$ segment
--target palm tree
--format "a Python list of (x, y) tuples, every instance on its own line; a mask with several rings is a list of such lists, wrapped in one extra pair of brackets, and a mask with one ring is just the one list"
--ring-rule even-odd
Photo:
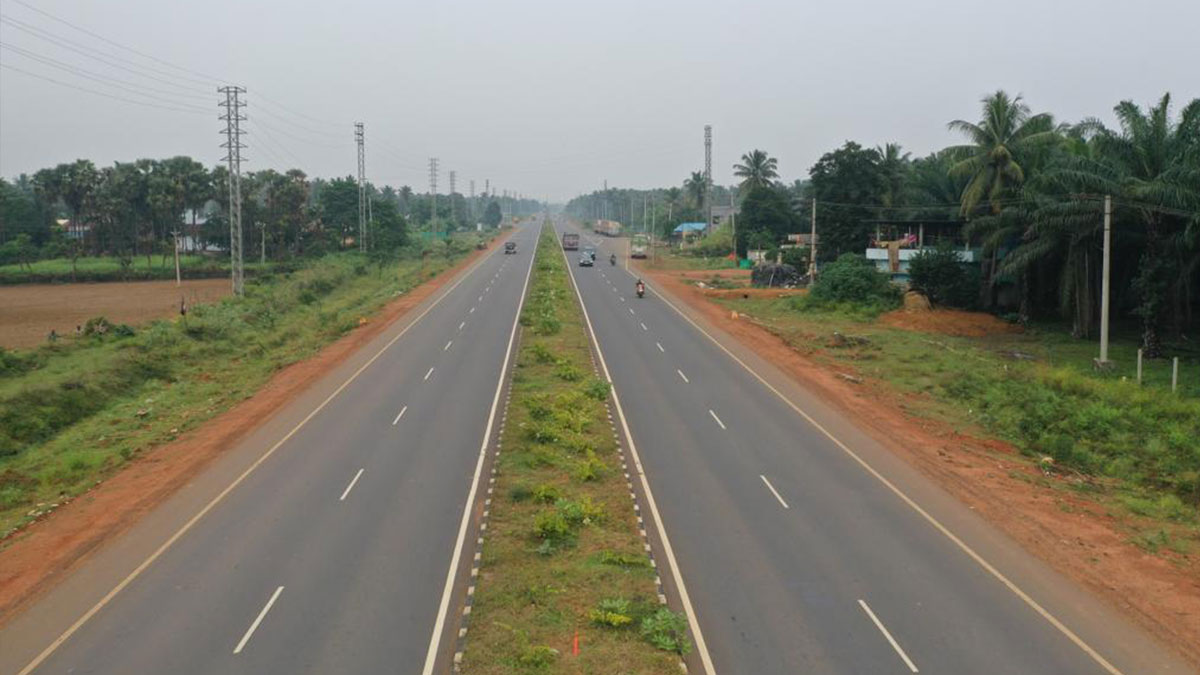
[(901, 145), (896, 143), (888, 143), (881, 147), (876, 147), (876, 151), (880, 157), (879, 166), (884, 180), (884, 190), (882, 196), (883, 205), (889, 207), (898, 206), (904, 197), (905, 185), (911, 165), (910, 157), (911, 153), (902, 151)]
[(761, 150), (756, 149), (748, 153), (742, 155), (741, 164), (734, 164), (734, 174), (742, 179), (738, 190), (745, 192), (758, 187), (769, 187), (778, 176), (777, 165), (777, 160)]
[(684, 180), (684, 189), (687, 194), (692, 200), (697, 209), (701, 208), (704, 202), (708, 187), (704, 174), (701, 172), (692, 172), (688, 179)]
[(969, 177), (969, 181), (961, 196), (961, 213), (970, 216), (982, 202), (986, 201), (992, 213), (999, 213), (1006, 198), (1025, 181), (1026, 173), (1021, 163), (1025, 158), (1058, 139), (1059, 134), (1051, 115), (1045, 113), (1033, 115), (1021, 96), (1011, 97), (1002, 90), (982, 99), (982, 118), (978, 124), (957, 119), (948, 124), (949, 129), (966, 134), (971, 144), (953, 147), (952, 151), (960, 155), (959, 161), (950, 168), (952, 175)]

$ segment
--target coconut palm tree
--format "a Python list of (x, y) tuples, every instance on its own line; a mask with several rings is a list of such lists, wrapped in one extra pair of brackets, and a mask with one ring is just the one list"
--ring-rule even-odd
[(761, 150), (756, 149), (742, 155), (741, 163), (733, 166), (735, 176), (743, 179), (739, 186), (739, 190), (744, 193), (757, 187), (769, 187), (778, 176), (777, 165), (777, 160)]
[(684, 180), (684, 189), (686, 193), (691, 199), (696, 209), (698, 209), (703, 205), (705, 197), (707, 193), (707, 182), (702, 172), (692, 172), (688, 179)]
[(1028, 156), (1055, 142), (1060, 136), (1051, 115), (1045, 113), (1033, 115), (1021, 96), (1011, 97), (1001, 90), (982, 99), (982, 117), (978, 124), (958, 119), (949, 123), (948, 127), (967, 136), (971, 143), (952, 148), (960, 160), (950, 168), (952, 175), (969, 177), (969, 181), (961, 196), (961, 211), (963, 215), (971, 215), (981, 203), (986, 203), (992, 213), (999, 213), (1006, 198), (1025, 181), (1026, 173), (1022, 163)]
[(911, 153), (902, 151), (902, 146), (897, 143), (888, 143), (881, 147), (876, 147), (876, 151), (880, 156), (879, 165), (883, 180), (884, 188), (881, 198), (883, 205), (888, 207), (899, 206), (904, 199), (905, 185), (911, 166)]

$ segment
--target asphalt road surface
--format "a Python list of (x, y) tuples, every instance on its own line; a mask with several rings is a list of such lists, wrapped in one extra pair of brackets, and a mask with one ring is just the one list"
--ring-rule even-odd
[[(886, 449), (850, 448), (861, 458), (887, 465), (893, 484), (919, 507), (928, 496), (927, 518), (682, 316), (651, 288), (643, 300), (634, 295), (635, 277), (625, 269), (625, 242), (584, 233), (584, 243), (600, 246), (596, 268), (580, 267), (571, 251), (566, 256), (633, 437), (707, 649), (694, 665), (722, 673), (985, 673), (1038, 674), (1191, 672), (1127, 623), (1000, 537), (923, 479), (887, 462)], [(988, 570), (1001, 559), (1005, 581)], [(954, 536), (983, 560), (977, 560), (947, 534)], [(611, 252), (618, 253), (619, 266), (608, 264)], [(962, 529), (939, 530), (947, 521)]]
[[(40, 664), (38, 673), (419, 673), (423, 668), (444, 594), (447, 577), (534, 252), (537, 227), (517, 230), (518, 254), (506, 255), (498, 247), (289, 438), (284, 444)], [(35, 608), (30, 617), (19, 617), (0, 636), (6, 655), (0, 671), (16, 673), (78, 616), (64, 610), (54, 613)]]

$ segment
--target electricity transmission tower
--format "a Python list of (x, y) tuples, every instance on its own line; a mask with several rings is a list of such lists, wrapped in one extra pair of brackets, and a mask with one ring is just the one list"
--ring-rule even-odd
[(368, 205), (366, 190), (365, 163), (365, 147), (364, 124), (360, 122), (355, 122), (355, 137), (357, 148), (357, 162), (359, 197), (358, 212), (359, 230), (358, 234), (359, 250), (365, 253), (367, 245), (367, 237)]
[[(431, 223), (435, 223), (437, 216), (436, 202), (437, 192), (438, 164), (439, 160), (436, 158), (429, 158), (429, 165), (430, 190), (431, 198)], [(434, 225), (434, 230), (436, 233), (436, 225)]]
[(713, 222), (712, 209), (712, 189), (713, 185), (712, 176), (712, 125), (705, 125), (704, 130), (705, 160), (704, 179), (705, 177), (705, 197), (707, 217), (707, 227), (712, 227)]
[(456, 207), (454, 197), (456, 190), (456, 171), (452, 170), (448, 172), (449, 184), (449, 192), (450, 194), (449, 198), (451, 215), (451, 221), (456, 223)]
[(247, 104), (239, 97), (246, 92), (246, 88), (234, 86), (223, 86), (218, 88), (218, 92), (225, 95), (224, 101), (219, 102), (219, 106), (225, 109), (219, 119), (226, 122), (225, 134), (226, 140), (220, 147), (225, 148), (228, 154), (222, 159), (228, 163), (228, 178), (231, 268), (232, 289), (235, 296), (242, 296), (244, 292), (243, 239), (241, 203), (240, 169), (242, 161), (241, 150), (247, 147), (241, 143), (241, 136), (245, 133), (240, 123), (248, 118), (241, 111)]

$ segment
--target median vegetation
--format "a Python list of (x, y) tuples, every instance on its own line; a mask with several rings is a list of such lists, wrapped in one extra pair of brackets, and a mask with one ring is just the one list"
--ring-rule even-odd
[(246, 296), (191, 308), (187, 315), (142, 326), (113, 325), (101, 316), (89, 321), (80, 337), (22, 351), (0, 350), (0, 532), (5, 536), (116, 471), (129, 460), (205, 422), (256, 392), (274, 372), (309, 356), (362, 323), (385, 303), (451, 266), (475, 248), (475, 235), (424, 247), (414, 245), (372, 258), (350, 253), (334, 254), (308, 261), (295, 271), (265, 272), (246, 285)]
[(535, 271), (521, 321), (523, 327), (491, 502), (462, 670), (474, 674), (542, 672), (598, 672), (679, 673), (680, 655), (689, 651), (686, 619), (658, 602), (655, 570), (644, 546), (607, 411), (609, 384), (593, 374), (588, 336), (552, 229), (546, 226), (539, 242)]

